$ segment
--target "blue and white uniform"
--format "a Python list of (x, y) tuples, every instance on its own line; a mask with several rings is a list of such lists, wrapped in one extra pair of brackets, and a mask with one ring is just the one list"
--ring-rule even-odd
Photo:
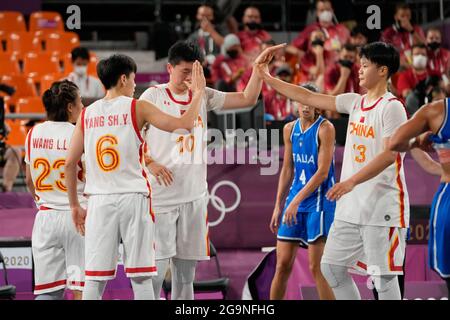
[[(297, 225), (289, 226), (284, 223), (280, 224), (278, 232), (277, 239), (283, 241), (300, 241), (306, 244), (316, 241), (319, 237), (327, 235), (334, 218), (335, 207), (335, 203), (327, 200), (325, 196), (335, 183), (334, 170), (334, 158), (329, 169), (328, 176), (317, 189), (301, 202), (298, 208), (297, 219)], [(318, 170), (319, 138), (319, 130), (321, 125), (326, 119), (321, 116), (307, 129), (303, 132), (301, 126), (300, 118), (295, 122), (291, 133), (292, 153), (294, 168), (294, 178), (283, 210), (282, 221), (284, 221), (284, 215), (286, 209), (294, 198), (302, 189)]]
[[(441, 183), (433, 200), (430, 217), (429, 257), (429, 261), (431, 268), (437, 272), (443, 278), (450, 278), (450, 190), (450, 183)], [(450, 162), (450, 121), (449, 98), (444, 100), (444, 120), (439, 131), (431, 137), (434, 147), (437, 151), (441, 164)]]

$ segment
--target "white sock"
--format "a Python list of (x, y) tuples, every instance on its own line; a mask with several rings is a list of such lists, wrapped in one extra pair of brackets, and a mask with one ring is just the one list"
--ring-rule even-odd
[(193, 260), (187, 260), (175, 258), (172, 258), (172, 300), (194, 300), (194, 296), (193, 283), (195, 276), (195, 270), (197, 261)]
[(160, 260), (156, 260), (157, 274), (157, 275), (152, 277), (152, 282), (154, 294), (154, 298), (157, 300), (161, 299), (160, 298), (162, 286), (168, 267), (169, 263), (169, 259), (162, 259)]
[(63, 300), (64, 294), (64, 289), (60, 289), (60, 290), (55, 291), (38, 295), (36, 296), (35, 300)]
[(329, 264), (327, 263), (321, 263), (321, 270), (323, 275), (332, 289), (334, 293), (336, 300), (361, 300), (360, 294), (357, 287), (355, 283), (347, 271), (347, 267)]
[(85, 284), (85, 285), (82, 296), (82, 300), (101, 300), (104, 291), (107, 283), (107, 281), (87, 280), (86, 279)]
[(134, 299), (137, 300), (153, 300), (155, 299), (152, 282), (152, 278), (150, 277), (134, 277), (130, 279), (133, 289), (134, 295)]

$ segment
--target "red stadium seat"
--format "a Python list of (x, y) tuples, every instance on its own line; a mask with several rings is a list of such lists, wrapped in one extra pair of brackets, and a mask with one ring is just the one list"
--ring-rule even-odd
[(74, 32), (54, 32), (46, 35), (45, 40), (45, 48), (46, 52), (49, 52), (60, 56), (65, 53), (70, 53), (73, 48), (81, 46), (80, 45), (79, 35)]
[(6, 123), (10, 130), (6, 140), (7, 144), (16, 147), (23, 147), (25, 144), (26, 137), (27, 133), (26, 128), (22, 125), (20, 121), (14, 120), (16, 121), (7, 120)]
[(26, 31), (26, 27), (24, 18), (22, 14), (22, 13), (14, 11), (0, 11), (0, 30), (9, 32), (14, 31)]
[(90, 60), (88, 66), (88, 74), (93, 76), (97, 77), (97, 70), (96, 68), (98, 63), (98, 59), (96, 55), (92, 52), (90, 52)]
[(17, 102), (16, 109), (16, 113), (45, 113), (45, 110), (41, 97), (30, 97), (26, 98), (20, 98)]
[(15, 55), (14, 55), (7, 53), (0, 52), (0, 76), (5, 75), (17, 75), (21, 73), (21, 72), (18, 60)]
[(29, 30), (30, 31), (45, 30), (64, 31), (64, 27), (63, 22), (61, 15), (57, 12), (47, 11), (37, 11), (39, 12), (34, 12), (30, 15)]
[(37, 96), (36, 88), (32, 80), (22, 75), (5, 75), (0, 78), (0, 82), (11, 86), (15, 88), (15, 94), (10, 97), (8, 96), (4, 98), (6, 103), (11, 106), (11, 105), (15, 106), (18, 99), (24, 97)]
[(39, 82), (42, 76), (46, 74), (52, 73), (56, 73), (60, 74), (59, 59), (56, 57), (49, 53), (28, 53), (24, 59), (24, 68), (23, 73), (28, 77), (32, 78), (35, 83)]
[(47, 74), (42, 76), (40, 80), (40, 91), (41, 95), (48, 89), (51, 87), (52, 83), (61, 79), (61, 74), (57, 73), (58, 74)]
[(6, 52), (12, 54), (17, 55), (20, 60), (23, 60), (26, 54), (30, 52), (42, 52), (42, 48), (41, 43), (38, 37), (36, 37), (33, 33), (25, 32), (12, 32), (7, 39), (6, 46)]

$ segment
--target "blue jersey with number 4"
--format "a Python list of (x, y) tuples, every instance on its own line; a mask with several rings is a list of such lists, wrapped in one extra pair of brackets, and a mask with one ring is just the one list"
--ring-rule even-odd
[[(294, 176), (291, 188), (287, 198), (285, 208), (286, 208), (292, 200), (303, 188), (317, 171), (318, 167), (319, 139), (318, 133), (321, 125), (325, 118), (319, 116), (317, 120), (307, 129), (303, 132), (301, 127), (300, 118), (296, 121), (292, 130), (290, 139), (292, 144), (292, 153), (294, 169)], [(298, 208), (298, 212), (334, 212), (335, 208), (335, 202), (328, 201), (325, 196), (335, 183), (334, 170), (334, 156), (327, 177), (318, 188), (302, 201)]]

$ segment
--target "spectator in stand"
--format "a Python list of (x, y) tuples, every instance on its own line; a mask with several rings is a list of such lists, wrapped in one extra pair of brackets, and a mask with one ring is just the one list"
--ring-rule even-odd
[(209, 5), (205, 4), (198, 7), (196, 17), (196, 30), (189, 36), (187, 40), (198, 44), (198, 45), (202, 50), (208, 65), (212, 65), (217, 55), (220, 54), (220, 49), (223, 44), (224, 40), (225, 30), (221, 30), (220, 27), (214, 25), (214, 8)]
[(355, 46), (357, 50), (356, 60), (356, 64), (359, 68), (360, 62), (360, 58), (359, 53), (361, 48), (368, 43), (368, 39), (367, 30), (365, 27), (357, 25), (351, 30), (349, 42), (350, 44)]
[(264, 42), (272, 39), (271, 35), (263, 29), (262, 24), (261, 15), (259, 9), (255, 7), (251, 6), (246, 8), (243, 15), (242, 22), (245, 28), (237, 34), (240, 40), (243, 50), (248, 61), (252, 63), (256, 57), (261, 51), (261, 47)]
[(241, 44), (238, 37), (234, 34), (230, 34), (225, 37), (221, 50), (222, 54), (218, 55), (211, 68), (212, 80), (216, 89), (220, 91), (229, 92), (233, 92), (237, 91), (237, 84), (247, 68), (248, 64), (247, 60), (243, 55)]
[(104, 87), (98, 78), (88, 74), (87, 70), (90, 58), (90, 55), (88, 49), (81, 47), (77, 47), (72, 50), (71, 54), (71, 58), (73, 66), (73, 71), (67, 77), (67, 79), (75, 83), (79, 88), (81, 97), (86, 98), (103, 98), (105, 94)]
[(450, 71), (450, 51), (442, 47), (442, 35), (440, 29), (436, 28), (429, 28), (426, 34), (426, 38), (428, 61), (428, 66), (427, 64), (429, 74), (438, 76), (443, 77), (444, 83), (448, 86), (449, 82), (448, 76)]
[[(294, 102), (283, 95), (282, 95), (275, 90), (271, 89), (264, 95), (265, 116), (265, 120), (269, 121), (274, 120), (291, 120), (296, 117), (292, 114), (295, 112), (294, 107)], [(284, 64), (277, 68), (274, 73), (276, 78), (280, 79), (286, 82), (291, 83), (293, 74), (292, 70), (288, 64)]]
[(324, 80), (325, 66), (334, 63), (335, 60), (332, 53), (324, 48), (325, 39), (325, 35), (319, 28), (311, 33), (306, 52), (300, 60), (300, 73), (294, 80), (296, 84), (307, 82), (312, 82), (319, 87), (320, 92), (322, 92), (324, 87)]
[(415, 44), (412, 48), (412, 58), (413, 62), (411, 67), (402, 72), (399, 76), (397, 84), (397, 91), (398, 95), (405, 99), (408, 95), (420, 82), (425, 80), (428, 76), (427, 67), (427, 50), (425, 44)]
[(425, 38), (424, 33), (420, 26), (411, 24), (411, 9), (407, 4), (401, 3), (396, 6), (394, 18), (394, 24), (383, 31), (381, 37), (381, 41), (389, 43), (395, 46), (400, 51), (400, 64), (402, 69), (409, 68), (412, 64), (412, 49), (415, 44), (425, 43)]
[[(350, 35), (349, 30), (344, 25), (336, 23), (336, 19), (332, 5), (331, 0), (316, 0), (316, 13), (318, 22), (307, 26), (297, 37), (292, 43), (288, 50), (291, 54), (296, 54), (300, 57), (308, 50), (308, 46), (311, 33), (316, 30), (321, 30), (325, 34), (324, 46), (325, 50), (332, 52), (338, 52), (344, 44), (348, 42)], [(337, 58), (337, 53), (335, 55)]]

